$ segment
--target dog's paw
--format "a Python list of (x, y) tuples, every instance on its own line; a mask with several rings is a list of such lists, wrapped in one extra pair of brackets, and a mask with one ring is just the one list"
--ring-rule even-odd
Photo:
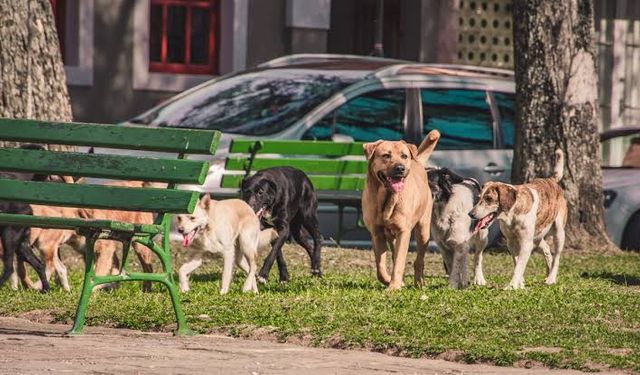
[(509, 284), (503, 289), (506, 290), (518, 290), (525, 289), (524, 284)]
[(554, 279), (546, 278), (544, 282), (547, 285), (552, 285), (556, 283), (556, 279)]
[(319, 269), (312, 269), (311, 272), (312, 276), (316, 277), (321, 278), (322, 276), (323, 275), (321, 270)]
[(483, 278), (478, 278), (474, 279), (474, 285), (481, 286), (485, 286), (486, 284), (486, 280)]
[(182, 293), (186, 293), (189, 292), (190, 289), (188, 285), (180, 285), (180, 290)]
[(390, 283), (386, 290), (389, 291), (393, 291), (402, 289), (403, 283)]
[(262, 276), (258, 275), (256, 278), (257, 282), (261, 283), (262, 284), (266, 284), (267, 282), (267, 278), (266, 278)]

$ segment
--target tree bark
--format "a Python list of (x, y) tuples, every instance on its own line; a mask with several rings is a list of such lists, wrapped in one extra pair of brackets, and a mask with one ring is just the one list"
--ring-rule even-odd
[(566, 160), (563, 178), (561, 182), (569, 208), (567, 228), (567, 243), (570, 248), (588, 250), (584, 247), (607, 251), (613, 246), (606, 235), (603, 218), (602, 174), (600, 167), (598, 128), (598, 105), (594, 17), (592, 0), (514, 0), (513, 8), (516, 96), (516, 130), (512, 180), (516, 183), (523, 183), (538, 177), (546, 177), (552, 174), (554, 162), (554, 150), (559, 148), (564, 151)]
[[(0, 117), (36, 119), (54, 121), (72, 121), (72, 113), (63, 65), (50, 0), (0, 0)], [(0, 142), (0, 146), (5, 147), (15, 146), (15, 142)]]

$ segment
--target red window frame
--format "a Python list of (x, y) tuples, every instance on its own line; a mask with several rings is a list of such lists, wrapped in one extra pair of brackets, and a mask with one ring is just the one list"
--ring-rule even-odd
[[(160, 55), (160, 61), (149, 61), (149, 70), (153, 72), (197, 74), (214, 74), (218, 72), (218, 38), (220, 7), (219, 0), (150, 0), (149, 16), (151, 16), (151, 7), (156, 6), (161, 6), (162, 12), (162, 17)], [(168, 47), (167, 26), (167, 6), (180, 6), (186, 8), (184, 39), (184, 63), (173, 63), (167, 62)], [(191, 64), (191, 16), (193, 8), (202, 8), (209, 9), (210, 15), (208, 46), (207, 47), (207, 64)], [(150, 36), (153, 31), (150, 25)]]
[(57, 33), (59, 44), (60, 52), (62, 57), (63, 63), (65, 60), (65, 45), (66, 16), (66, 12), (67, 0), (50, 0), (52, 10)]

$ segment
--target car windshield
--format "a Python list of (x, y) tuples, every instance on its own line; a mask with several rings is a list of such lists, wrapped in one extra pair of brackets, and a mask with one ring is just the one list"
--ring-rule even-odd
[(364, 76), (365, 72), (359, 71), (327, 71), (304, 69), (273, 69), (245, 73), (207, 84), (196, 90), (175, 100), (163, 104), (132, 120), (133, 123), (148, 124), (152, 126), (207, 129), (237, 134), (258, 136), (273, 134), (283, 130), (334, 94)]
[(615, 137), (601, 142), (601, 146), (603, 158), (603, 166), (606, 168), (640, 168), (640, 132), (629, 135)]

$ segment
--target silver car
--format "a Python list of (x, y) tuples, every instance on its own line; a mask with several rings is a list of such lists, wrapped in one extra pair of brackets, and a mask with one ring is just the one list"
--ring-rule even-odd
[[(443, 135), (430, 163), (453, 169), (466, 176), (474, 177), (482, 183), (489, 180), (510, 181), (514, 130), (514, 81), (512, 71), (457, 65), (421, 64), (404, 61), (359, 56), (310, 54), (288, 56), (267, 62), (253, 69), (220, 77), (178, 95), (129, 121), (131, 123), (157, 126), (217, 129), (223, 131), (223, 137), (204, 186), (205, 191), (222, 194), (227, 193), (219, 186), (230, 141), (235, 138), (253, 138), (350, 141), (368, 142), (380, 139), (401, 140), (418, 143), (429, 130), (438, 129)], [(335, 207), (329, 204), (321, 204), (321, 231), (328, 239), (336, 232)], [(343, 238), (342, 245), (357, 245), (368, 241), (367, 232), (355, 230)], [(607, 226), (611, 233), (621, 233), (619, 221), (611, 225), (607, 214)], [(345, 221), (357, 222), (357, 214), (354, 208)], [(619, 245), (622, 234), (616, 234), (611, 236)]]

